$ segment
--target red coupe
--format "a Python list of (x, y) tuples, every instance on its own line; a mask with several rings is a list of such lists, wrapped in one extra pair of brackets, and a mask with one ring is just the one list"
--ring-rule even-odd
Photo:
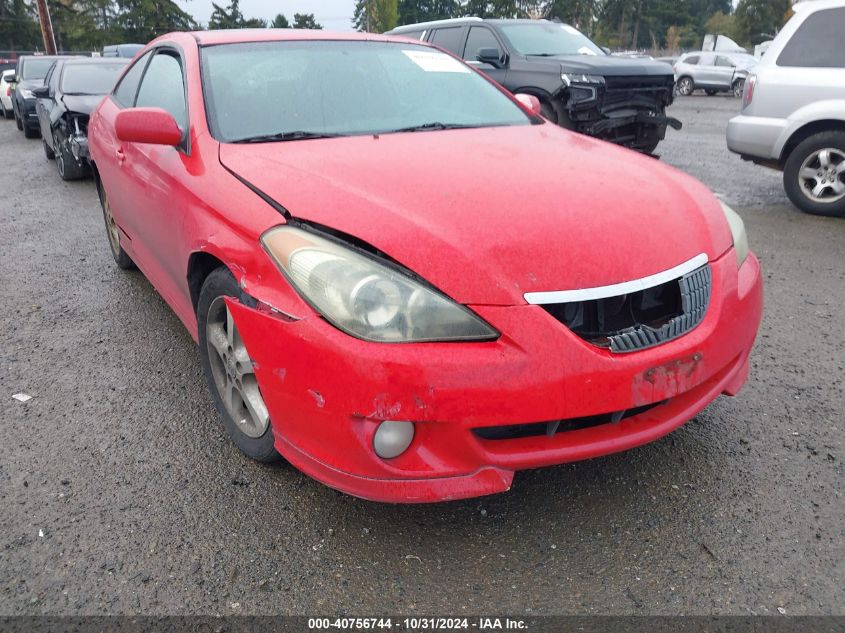
[(257, 461), (283, 457), (308, 475), (349, 494), (380, 501), (425, 503), (507, 491), (515, 471), (600, 456), (644, 444), (677, 429), (721, 394), (735, 395), (745, 381), (763, 304), (759, 262), (749, 250), (742, 220), (695, 180), (650, 158), (564, 130), (541, 119), (536, 97), (513, 96), (459, 59), (430, 46), (398, 38), (306, 31), (236, 31), (177, 33), (158, 38), (140, 53), (90, 119), (90, 147), (111, 250), (121, 269), (138, 265), (197, 340), (212, 396), (234, 444)]

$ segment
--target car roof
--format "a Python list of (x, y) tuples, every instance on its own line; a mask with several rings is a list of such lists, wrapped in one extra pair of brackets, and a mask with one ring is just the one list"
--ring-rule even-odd
[(479, 17), (468, 16), (468, 17), (439, 20), (418, 23), (405, 25), (398, 27), (387, 33), (400, 35), (404, 32), (435, 28), (445, 26), (460, 26), (466, 24), (471, 24), (481, 22), (499, 26), (514, 24), (556, 24), (558, 23), (543, 19), (539, 20), (527, 19), (483, 19)]
[(812, 12), (827, 9), (845, 7), (845, 0), (815, 0), (812, 2), (798, 2), (793, 5), (792, 8), (796, 13)]
[[(317, 41), (321, 40), (334, 41), (399, 41), (388, 36), (370, 33), (336, 32), (313, 29), (233, 29), (229, 30), (196, 31), (189, 33), (197, 42), (201, 46), (209, 46), (222, 44), (281, 41)], [(173, 33), (154, 41), (167, 41)]]
[(111, 57), (106, 57), (86, 58), (70, 58), (66, 60), (62, 60), (65, 66), (72, 65), (87, 65), (110, 64), (127, 64), (131, 61), (129, 58)]

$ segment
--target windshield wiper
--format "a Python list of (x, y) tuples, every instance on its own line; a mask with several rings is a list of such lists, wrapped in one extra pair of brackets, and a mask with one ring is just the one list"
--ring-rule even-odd
[(391, 130), (392, 133), (414, 132), (421, 131), (437, 130), (458, 129), (466, 129), (480, 127), (476, 125), (433, 122), (432, 122)]
[(234, 140), (233, 143), (253, 143), (280, 142), (298, 140), (323, 139), (340, 137), (345, 135), (333, 133), (325, 133), (297, 130), (264, 135), (260, 135)]

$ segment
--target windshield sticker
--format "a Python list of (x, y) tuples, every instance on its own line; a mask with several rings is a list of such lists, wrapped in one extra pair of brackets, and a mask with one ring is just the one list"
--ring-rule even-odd
[(459, 61), (445, 54), (433, 51), (423, 51), (403, 50), (402, 52), (412, 61), (423, 70), (427, 72), (458, 73), (470, 73), (471, 71)]
[(574, 35), (579, 35), (580, 33), (578, 30), (569, 25), (565, 24), (561, 24), (560, 27), (562, 29), (568, 33)]
[(595, 56), (596, 52), (591, 49), (587, 47), (582, 47), (578, 49), (579, 54), (584, 55), (591, 55)]

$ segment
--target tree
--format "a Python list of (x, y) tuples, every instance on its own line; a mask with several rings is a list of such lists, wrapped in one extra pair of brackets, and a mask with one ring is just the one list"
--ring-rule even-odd
[(727, 15), (719, 10), (708, 19), (705, 25), (707, 33), (718, 34), (724, 35), (732, 39), (736, 40), (742, 37), (737, 33), (735, 16), (731, 15)]
[(791, 0), (740, 0), (735, 13), (736, 27), (736, 33), (743, 42), (751, 44), (756, 44), (773, 38), (783, 25), (791, 9)]
[(398, 24), (410, 24), (457, 17), (461, 15), (461, 6), (458, 0), (399, 0), (398, 5)]
[(316, 22), (314, 14), (305, 14), (295, 13), (294, 16), (293, 28), (298, 29), (323, 29), (322, 25)]
[(551, 19), (555, 18), (565, 23), (570, 24), (582, 31), (588, 34), (592, 32), (599, 7), (599, 0), (553, 0), (548, 6), (546, 12), (546, 16)]
[(396, 27), (399, 19), (398, 0), (357, 0), (353, 16), (353, 26), (359, 31), (382, 33), (390, 30)]
[(270, 24), (271, 28), (291, 28), (290, 24), (286, 17), (282, 14), (277, 14), (277, 15)]
[(198, 26), (192, 17), (175, 4), (172, 0), (117, 0), (118, 9), (117, 22), (123, 41), (130, 42), (145, 43), (160, 35), (173, 31), (180, 30), (185, 31), (196, 30)]
[(239, 0), (231, 0), (231, 2), (225, 9), (212, 1), (213, 11), (209, 20), (208, 29), (230, 29), (253, 28), (266, 28), (267, 24), (265, 20), (258, 18), (245, 19), (239, 8)]
[(32, 6), (23, 0), (0, 0), (0, 49), (15, 51), (20, 50), (31, 50), (43, 48), (40, 29)]

